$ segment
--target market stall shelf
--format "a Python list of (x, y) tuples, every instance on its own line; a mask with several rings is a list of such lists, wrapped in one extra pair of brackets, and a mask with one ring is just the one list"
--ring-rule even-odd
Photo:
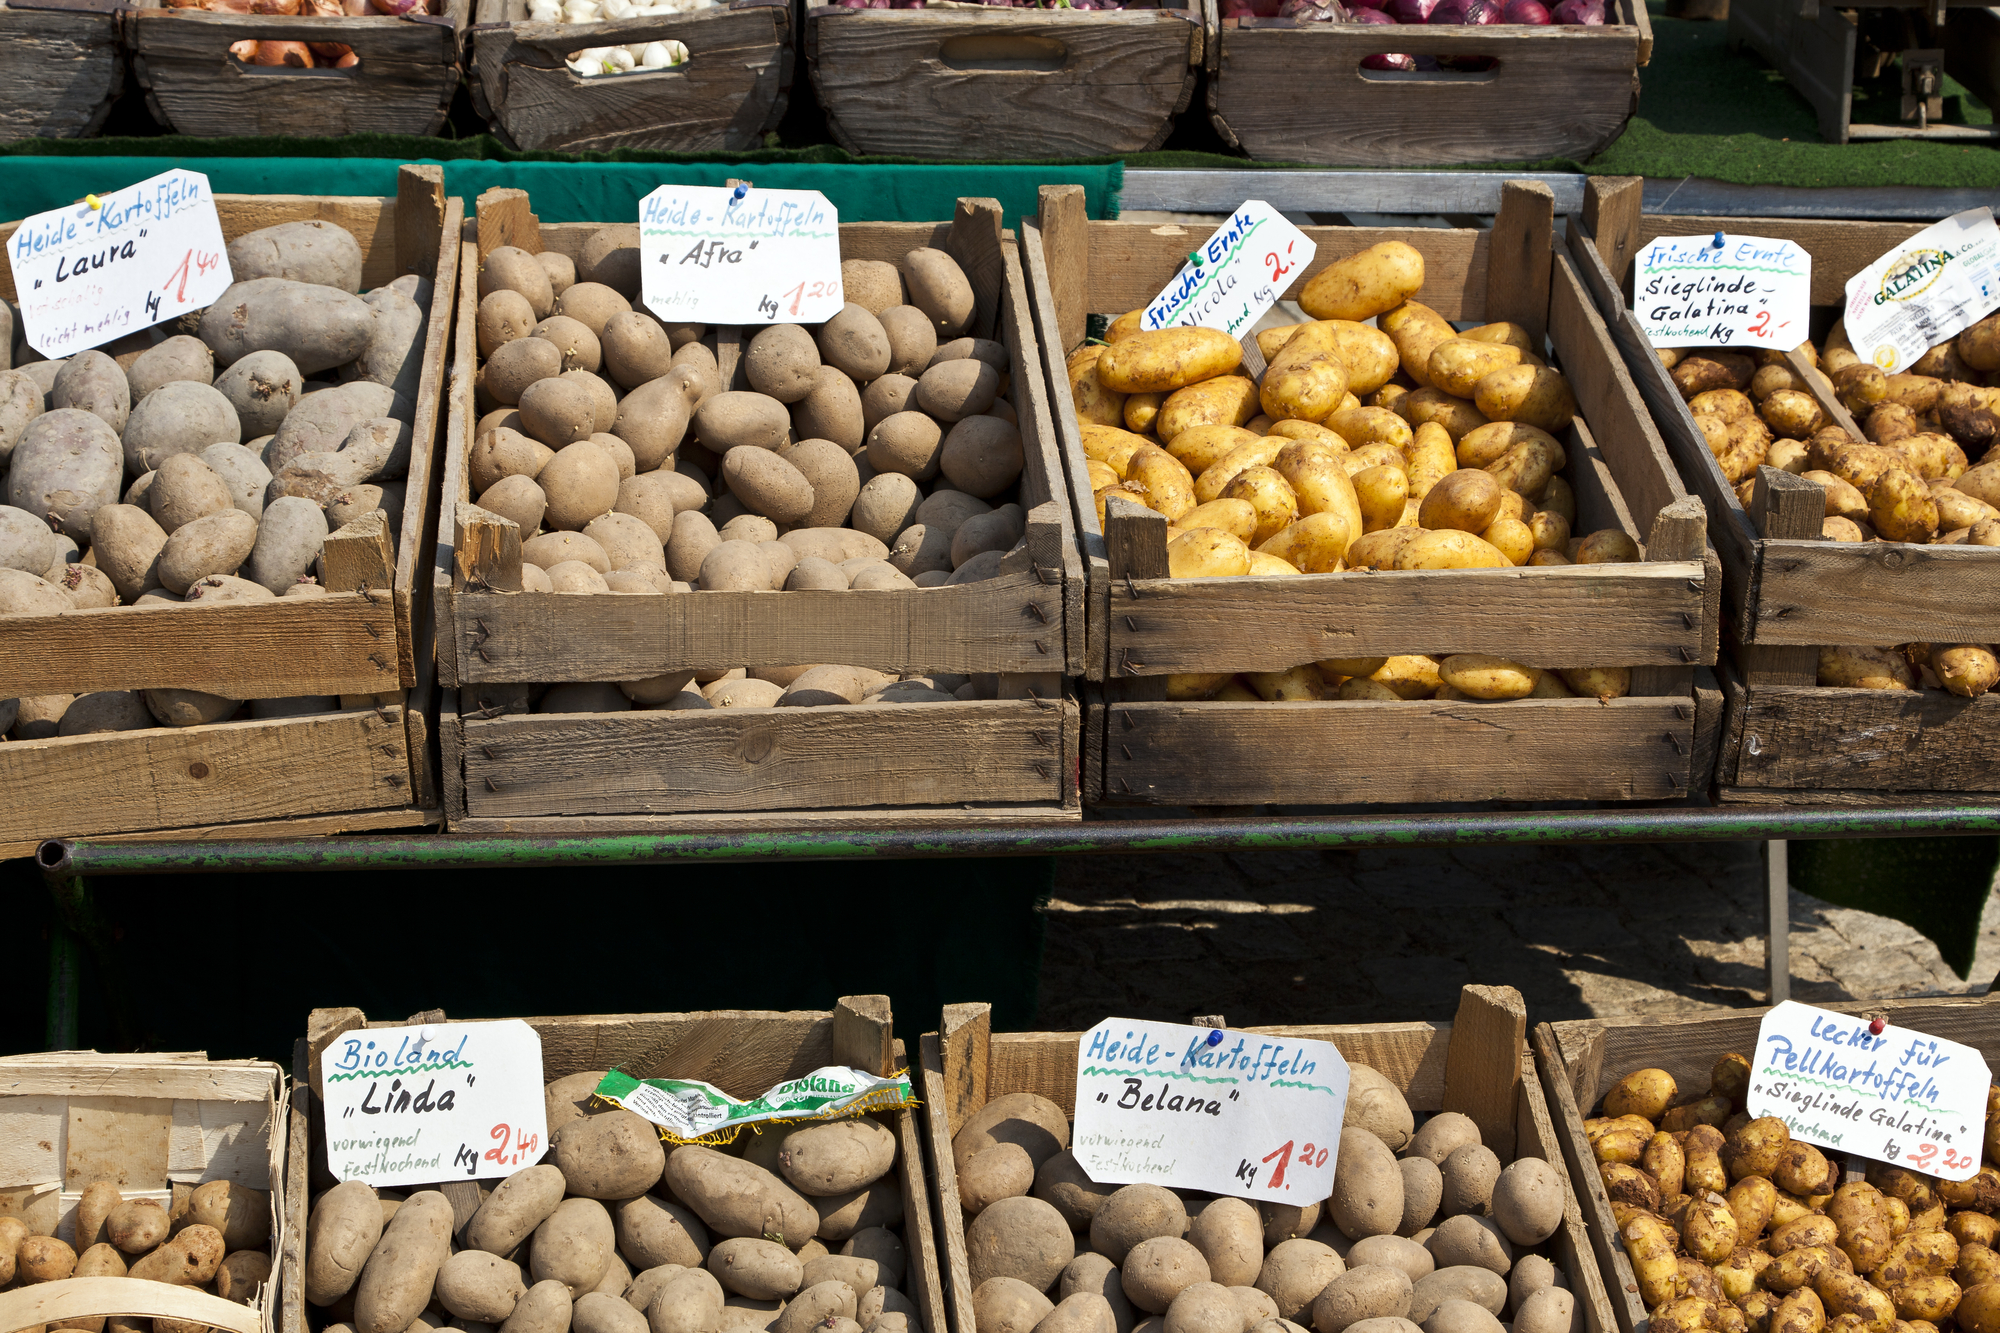
[[(528, 22), (527, 0), (481, 0), (471, 35), (473, 104), (507, 143), (524, 150), (582, 152), (643, 148), (685, 152), (738, 151), (759, 148), (785, 115), (794, 70), (790, 10), (784, 0), (741, 0), (669, 17), (639, 17), (578, 24)], [(688, 59), (677, 66), (581, 77), (570, 68), (567, 60), (583, 49), (668, 41), (684, 44)]]
[[(1660, 800), (1685, 797), (1708, 787), (1721, 697), (1698, 667), (1715, 659), (1714, 579), (1699, 500), (1683, 490), (1650, 418), (1568, 259), (1551, 253), (1552, 198), (1544, 185), (1509, 183), (1491, 229), (1305, 227), (1319, 249), (1292, 292), (1329, 264), (1387, 240), (1402, 240), (1423, 254), (1427, 275), (1419, 299), (1456, 324), (1512, 319), (1548, 339), (1581, 407), (1562, 437), (1579, 508), (1575, 533), (1617, 529), (1643, 554), (1635, 564), (1168, 579), (1163, 517), (1110, 501), (1100, 531), (1065, 354), (1082, 344), (1087, 313), (1118, 315), (1149, 302), (1207, 233), (1199, 228), (1085, 220), (1075, 187), (1044, 187), (1039, 224), (1025, 230), (1028, 268), (1088, 573), (1086, 801), (1149, 804), (1291, 804), (1510, 799)], [(1614, 699), (1525, 699), (1502, 705), (1425, 699), (1397, 703), (1168, 701), (1162, 687), (1169, 674), (1285, 671), (1301, 663), (1413, 653), (1483, 653), (1546, 667), (1618, 662), (1633, 667), (1630, 694)], [(1316, 752), (1384, 755), (1382, 764), (1276, 763), (1273, 756), (1304, 744)]]
[(119, 42), (116, 0), (99, 0), (91, 9), (72, 3), (40, 9), (29, 3), (12, 3), (0, 16), (0, 140), (87, 138), (99, 133), (124, 85), (127, 63)]
[(833, 138), (852, 153), (952, 161), (1027, 160), (1111, 155), (1157, 149), (1190, 103), (1203, 58), (1205, 35), (1201, 11), (1195, 7), (1109, 10), (995, 8), (947, 1), (919, 10), (856, 9), (809, 3), (805, 9), (804, 54)]

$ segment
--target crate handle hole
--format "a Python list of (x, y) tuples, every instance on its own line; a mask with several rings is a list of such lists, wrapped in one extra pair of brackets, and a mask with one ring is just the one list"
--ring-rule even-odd
[(1055, 72), (1063, 69), (1069, 61), (1066, 44), (1056, 39), (1030, 35), (981, 35), (950, 37), (941, 44), (939, 57), (943, 64), (955, 70)]
[(1498, 77), (1501, 61), (1489, 56), (1443, 56), (1434, 58), (1415, 57), (1420, 61), (1441, 67), (1405, 69), (1393, 68), (1371, 68), (1364, 60), (1356, 70), (1362, 79), (1372, 82), (1465, 83), (1486, 83)]
[[(360, 66), (360, 57), (345, 44), (294, 41), (272, 42), (243, 40), (230, 44), (228, 51), (230, 63), (244, 73), (255, 75), (292, 75), (351, 76)], [(276, 48), (270, 52), (259, 48)]]

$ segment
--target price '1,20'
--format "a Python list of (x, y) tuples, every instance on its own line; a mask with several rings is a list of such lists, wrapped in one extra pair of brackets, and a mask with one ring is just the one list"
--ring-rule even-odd
[(1289, 1140), (1260, 1160), (1265, 1164), (1274, 1164), (1269, 1182), (1270, 1189), (1285, 1188), (1285, 1177), (1287, 1166), (1295, 1159), (1302, 1167), (1323, 1167), (1330, 1156), (1330, 1150), (1308, 1142), (1301, 1145), (1295, 1157), (1293, 1152), (1296, 1141)]

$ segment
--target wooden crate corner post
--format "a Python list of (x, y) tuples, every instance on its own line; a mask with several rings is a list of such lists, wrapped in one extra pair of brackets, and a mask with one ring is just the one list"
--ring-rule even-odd
[(1516, 1107), (1522, 1082), (1521, 1067), (1525, 1048), (1526, 1004), (1519, 991), (1507, 986), (1465, 985), (1462, 991), (1447, 1050), (1443, 1110), (1466, 1113), (1479, 1127), (1482, 1141), (1505, 1161), (1514, 1155)]

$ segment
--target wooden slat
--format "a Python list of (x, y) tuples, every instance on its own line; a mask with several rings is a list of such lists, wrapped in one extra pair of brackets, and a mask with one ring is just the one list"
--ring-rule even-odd
[(1743, 737), (1734, 784), (1746, 787), (1865, 789), (1895, 791), (2000, 792), (2000, 700), (1988, 695), (1969, 700), (1938, 690), (1905, 691), (1776, 686), (1750, 687), (1742, 722)]
[[(936, 1234), (940, 1249), (939, 1269), (943, 1282), (949, 1333), (976, 1333), (976, 1320), (964, 1234), (964, 1222), (951, 1143), (956, 1121), (947, 1111), (956, 1105), (957, 1081), (946, 1074), (950, 1063), (964, 1064), (962, 1058), (956, 1059), (935, 1032), (921, 1037), (921, 1094), (925, 1103), (923, 1115), (930, 1154), (930, 1185), (938, 1223)], [(974, 1006), (946, 1006), (948, 1016), (954, 1008), (969, 1009)], [(968, 1110), (984, 1104), (984, 1096)]]
[[(1685, 796), (1693, 710), (1690, 699), (1629, 697), (1604, 703), (1593, 700), (1528, 700), (1491, 704), (1426, 701), (1395, 703), (1110, 703), (1105, 724), (1105, 799), (1156, 804), (1324, 804), (1563, 799), (1644, 800)], [(1392, 763), (1273, 765), (1272, 753), (1335, 752), (1395, 757)]]
[[(1051, 291), (1056, 334), (1055, 351), (1064, 352), (1082, 342), (1086, 332), (1089, 248), (1085, 190), (1079, 185), (1041, 185), (1038, 222), (1044, 249), (1043, 267), (1048, 264), (1047, 254), (1061, 255), (1060, 269), (1044, 274)], [(1031, 260), (1029, 278), (1034, 281), (1036, 264)]]
[[(340, 814), (224, 823), (214, 822), (182, 827), (168, 826), (135, 831), (98, 833), (90, 836), (98, 842), (217, 842), (317, 837), (343, 833), (437, 825), (438, 811), (405, 805), (382, 809), (345, 812)], [(38, 836), (26, 839), (0, 839), (0, 859), (31, 856), (43, 840)]]
[(1562, 1149), (1561, 1138), (1540, 1080), (1538, 1062), (1534, 1052), (1523, 1051), (1519, 1114), (1516, 1123), (1516, 1151), (1521, 1155), (1534, 1155), (1545, 1161), (1562, 1177), (1565, 1194), (1562, 1223), (1552, 1240), (1557, 1266), (1567, 1275), (1586, 1333), (1617, 1333), (1618, 1325), (1611, 1300), (1590, 1237)]
[(1584, 1222), (1584, 1227), (1619, 1333), (1642, 1333), (1647, 1327), (1647, 1311), (1639, 1298), (1636, 1277), (1620, 1240), (1594, 1155), (1584, 1135), (1578, 1103), (1562, 1058), (1565, 1053), (1551, 1024), (1543, 1023), (1536, 1026), (1533, 1041), (1538, 1073), (1549, 1104), (1553, 1127), (1571, 1188)]
[(1527, 1010), (1521, 994), (1512, 987), (1469, 985), (1462, 987), (1447, 1053), (1443, 1109), (1467, 1114), (1479, 1127), (1481, 1142), (1506, 1162), (1515, 1157), (1515, 1120), (1520, 1097)]
[(84, 1098), (113, 1104), (132, 1099), (170, 1103), (175, 1100), (241, 1103), (273, 1101), (275, 1065), (258, 1061), (209, 1061), (199, 1055), (171, 1060), (89, 1052), (48, 1052), (29, 1058), (10, 1058), (0, 1062), (0, 1095)]
[[(1593, 238), (1609, 275), (1619, 278), (1628, 273), (1636, 249), (1635, 238), (1642, 209), (1644, 177), (1591, 177), (1586, 181), (1581, 233), (1572, 233), (1572, 243), (1583, 237)], [(1600, 296), (1599, 310), (1608, 320), (1623, 306), (1623, 300), (1606, 307)], [(1644, 5), (1634, 5), (1638, 12), (1644, 13)]]
[(1000, 826), (1074, 824), (1081, 818), (1077, 807), (1046, 802), (1041, 804), (810, 809), (671, 815), (623, 815), (544, 817), (451, 817), (451, 831), (475, 834), (579, 835), (634, 834), (682, 835), (799, 830), (876, 830), (941, 829)]
[(79, 138), (97, 135), (107, 118), (125, 77), (125, 63), (117, 41), (117, 19), (113, 13), (35, 12), (13, 7), (0, 20), (0, 120), (0, 140), (11, 142), (26, 138)]
[(1488, 319), (1518, 322), (1527, 330), (1534, 348), (1541, 349), (1550, 311), (1551, 243), (1553, 232), (1553, 192), (1545, 182), (1509, 181), (1503, 183), (1501, 205), (1492, 229), (1488, 267), (1487, 300)]
[(1784, 645), (1840, 643), (1897, 644), (1909, 642), (1986, 643), (2000, 640), (2000, 600), (1993, 591), (2000, 568), (2000, 552), (1982, 547), (1810, 541), (1764, 541), (1753, 642)]
[(310, 1084), (308, 1080), (310, 1047), (303, 1037), (295, 1041), (281, 1200), (286, 1225), (276, 1267), (278, 1306), (277, 1333), (309, 1333), (304, 1297), (304, 1264), (308, 1233), (308, 1164)]
[[(932, 1174), (926, 1170), (919, 1110), (902, 1110), (892, 1114), (898, 1146), (897, 1170), (903, 1198), (903, 1235), (906, 1251), (904, 1291), (916, 1307), (922, 1328), (937, 1333), (947, 1333), (949, 1326), (930, 1188)], [(921, 1087), (921, 1078), (913, 1075), (912, 1084)]]

